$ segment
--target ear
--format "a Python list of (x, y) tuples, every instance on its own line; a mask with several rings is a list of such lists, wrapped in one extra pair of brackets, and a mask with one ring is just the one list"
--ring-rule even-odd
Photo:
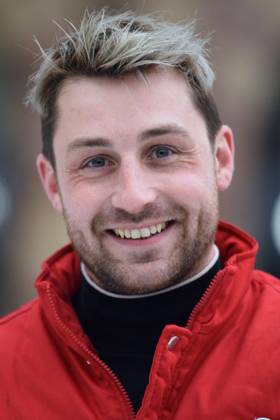
[(54, 168), (50, 162), (43, 154), (39, 154), (36, 162), (39, 175), (44, 189), (48, 198), (55, 210), (62, 213), (63, 209), (61, 198), (58, 186), (57, 177)]
[(223, 125), (218, 132), (216, 136), (215, 143), (215, 148), (214, 152), (215, 158), (215, 164), (216, 178), (217, 186), (219, 191), (224, 191), (230, 186), (234, 170), (234, 140), (232, 131), (227, 125)]

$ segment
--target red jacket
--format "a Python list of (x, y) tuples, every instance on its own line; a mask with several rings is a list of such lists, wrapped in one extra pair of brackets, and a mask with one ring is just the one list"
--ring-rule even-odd
[[(263, 417), (273, 420), (280, 420), (280, 282), (268, 274), (253, 269), (257, 246), (256, 241), (235, 227), (222, 223), (217, 234), (217, 241), (224, 267), (217, 275), (204, 296), (194, 310), (185, 328), (174, 325), (165, 326), (155, 353), (148, 386), (137, 419), (154, 420), (174, 419), (179, 420), (252, 420)], [(117, 379), (110, 370), (98, 357), (95, 350), (83, 332), (70, 304), (70, 296), (77, 290), (80, 268), (80, 261), (69, 245), (58, 252), (44, 263), (43, 270), (36, 283), (40, 297), (0, 321), (0, 418), (6, 420), (111, 420), (123, 420), (135, 418), (127, 396)]]

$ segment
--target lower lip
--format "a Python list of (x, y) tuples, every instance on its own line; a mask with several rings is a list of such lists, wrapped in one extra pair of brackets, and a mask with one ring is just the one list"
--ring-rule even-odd
[(110, 234), (109, 236), (120, 245), (131, 246), (144, 246), (153, 245), (157, 243), (163, 239), (169, 234), (172, 229), (174, 225), (175, 224), (171, 224), (164, 230), (160, 233), (156, 234), (144, 239), (129, 239), (123, 238), (116, 236)]

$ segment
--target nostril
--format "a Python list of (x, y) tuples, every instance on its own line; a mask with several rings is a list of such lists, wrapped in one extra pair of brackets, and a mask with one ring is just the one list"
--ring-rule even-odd
[(157, 196), (156, 191), (152, 188), (146, 187), (140, 182), (133, 185), (125, 185), (119, 186), (119, 190), (113, 193), (111, 197), (112, 206), (116, 209), (123, 210), (131, 214), (138, 214), (142, 212), (147, 206), (152, 205), (156, 202)]

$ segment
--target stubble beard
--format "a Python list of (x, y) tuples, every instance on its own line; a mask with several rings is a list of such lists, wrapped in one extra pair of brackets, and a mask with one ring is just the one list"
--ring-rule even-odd
[[(157, 248), (138, 254), (136, 252), (131, 266), (120, 261), (104, 246), (100, 226), (106, 226), (110, 220), (119, 221), (126, 218), (127, 222), (144, 220), (156, 214), (164, 214), (164, 212), (154, 208), (149, 209), (138, 216), (126, 215), (111, 216), (107, 215), (98, 215), (92, 223), (89, 238), (76, 226), (76, 222), (70, 218), (64, 208), (64, 213), (68, 234), (76, 251), (85, 265), (88, 273), (92, 280), (101, 287), (110, 292), (128, 295), (132, 294), (138, 295), (163, 289), (181, 282), (195, 273), (207, 251), (214, 242), (218, 219), (217, 191), (215, 195), (211, 197), (211, 202), (200, 209), (194, 220), (186, 210), (178, 206), (168, 210), (168, 214), (175, 214), (180, 228), (176, 244), (168, 259), (163, 263), (153, 260), (158, 257)], [(136, 270), (142, 263), (142, 270)]]

